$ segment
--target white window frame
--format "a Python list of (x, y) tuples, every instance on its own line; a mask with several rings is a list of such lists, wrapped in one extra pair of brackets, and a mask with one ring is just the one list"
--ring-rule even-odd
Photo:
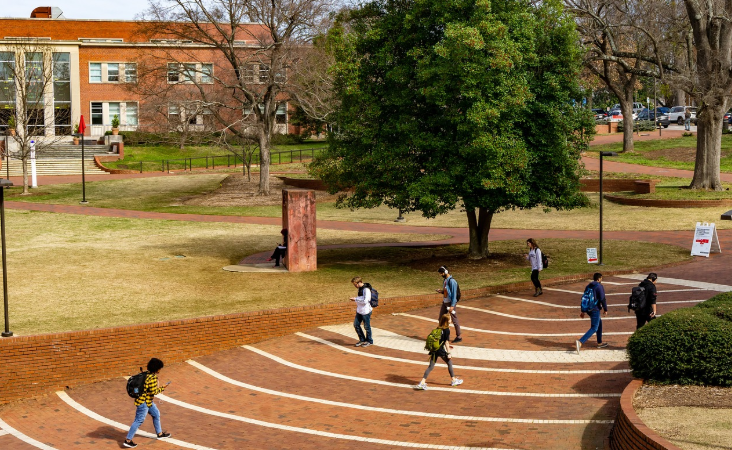
[[(214, 63), (187, 62), (167, 62), (166, 80), (168, 84), (213, 84), (214, 68)], [(204, 74), (203, 69), (204, 66), (210, 66), (211, 70), (210, 75)], [(172, 75), (176, 65), (177, 65), (177, 75), (176, 80), (171, 80), (171, 73)], [(204, 78), (208, 78), (210, 79), (204, 82)]]
[[(96, 84), (103, 83), (103, 63), (97, 62), (90, 62), (89, 65), (89, 81), (90, 85), (92, 83)], [(92, 79), (92, 66), (94, 66), (95, 65), (99, 65), (99, 79), (97, 80)]]

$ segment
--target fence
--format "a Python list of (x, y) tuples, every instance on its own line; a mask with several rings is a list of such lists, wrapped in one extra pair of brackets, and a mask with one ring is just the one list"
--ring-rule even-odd
[[(227, 167), (237, 167), (243, 165), (244, 161), (242, 155), (234, 153), (224, 155), (220, 155), (162, 160), (159, 167), (162, 172), (170, 172), (171, 169), (176, 170), (193, 170), (194, 167), (197, 168), (213, 169)], [(303, 161), (312, 159), (315, 155), (327, 147), (296, 149), (270, 153), (270, 164), (284, 164)], [(261, 161), (261, 156), (258, 152), (251, 156), (251, 164), (255, 165), (259, 165)], [(131, 163), (127, 166), (131, 169), (135, 169), (137, 163)], [(140, 161), (140, 171), (143, 172), (143, 163)], [(147, 162), (145, 166), (156, 163)]]

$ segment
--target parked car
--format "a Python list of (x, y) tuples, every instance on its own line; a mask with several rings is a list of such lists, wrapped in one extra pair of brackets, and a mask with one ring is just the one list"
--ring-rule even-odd
[(725, 113), (723, 120), (723, 124), (728, 124), (732, 125), (732, 109), (729, 110), (729, 111)]
[(691, 112), (691, 122), (696, 124), (696, 112), (697, 108), (688, 106), (675, 106), (668, 112), (669, 119), (670, 121), (678, 124), (679, 125), (683, 125), (685, 120), (685, 109), (689, 108)]
[(666, 129), (670, 125), (670, 121), (668, 115), (663, 114), (660, 109), (655, 110), (649, 110), (648, 108), (644, 108), (638, 115), (637, 120), (647, 120), (656, 121), (656, 116), (658, 117), (657, 122), (658, 123)]
[[(637, 109), (641, 110), (645, 107), (644, 106), (642, 103), (638, 102), (633, 102), (632, 107), (634, 110)], [(621, 105), (620, 104), (616, 104), (612, 106), (611, 109), (621, 109)]]
[(602, 109), (592, 109), (592, 111), (594, 115), (595, 120), (602, 120), (607, 118), (607, 113)]

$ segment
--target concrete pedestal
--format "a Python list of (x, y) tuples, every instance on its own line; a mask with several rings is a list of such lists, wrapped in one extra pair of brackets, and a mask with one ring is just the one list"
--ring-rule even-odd
[(288, 243), (287, 250), (284, 260), (284, 264), (290, 272), (316, 271), (317, 267), (316, 217), (315, 191), (311, 190), (299, 189), (284, 189), (282, 205), (282, 227), (288, 230)]

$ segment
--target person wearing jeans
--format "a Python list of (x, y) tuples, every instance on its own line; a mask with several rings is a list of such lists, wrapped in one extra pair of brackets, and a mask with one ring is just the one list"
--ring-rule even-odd
[[(593, 280), (585, 289), (592, 288), (594, 292), (594, 296), (597, 303), (587, 314), (589, 315), (591, 322), (590, 328), (579, 340), (575, 341), (576, 349), (578, 355), (582, 346), (593, 334), (597, 334), (597, 348), (603, 348), (609, 345), (602, 340), (602, 324), (600, 308), (602, 306), (602, 316), (607, 316), (607, 306), (604, 289), (601, 283), (602, 277), (602, 273), (594, 273)], [(585, 312), (581, 312), (580, 317), (585, 318)]]
[(684, 122), (685, 130), (686, 131), (690, 131), (690, 129), (692, 114), (689, 108), (685, 108), (684, 116), (685, 118)]
[(122, 445), (127, 448), (134, 448), (138, 445), (131, 440), (149, 413), (152, 416), (157, 438), (160, 439), (170, 437), (171, 434), (162, 430), (160, 420), (160, 414), (158, 408), (153, 402), (154, 396), (163, 392), (170, 382), (161, 387), (158, 384), (158, 376), (164, 365), (160, 359), (152, 358), (147, 365), (147, 370), (148, 374), (145, 380), (144, 387), (142, 394), (135, 399), (136, 412), (134, 421)]
[[(371, 299), (371, 292), (369, 288), (365, 286), (361, 278), (357, 276), (352, 279), (352, 283), (358, 290), (358, 296), (349, 299), (357, 303), (357, 308), (356, 315), (354, 321), (354, 327), (359, 338), (359, 342), (354, 345), (358, 347), (367, 347), (373, 344), (370, 322), (372, 312)], [(365, 330), (365, 334), (361, 327), (362, 322)]]

